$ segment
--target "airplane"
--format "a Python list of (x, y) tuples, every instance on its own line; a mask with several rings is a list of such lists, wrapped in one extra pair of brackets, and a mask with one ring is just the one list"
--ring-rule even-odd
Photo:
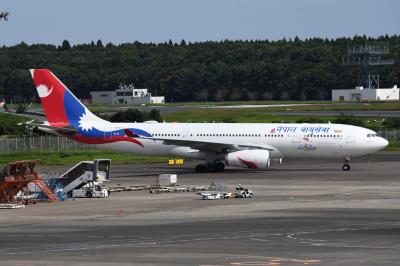
[(7, 21), (8, 19), (9, 12), (0, 12), (0, 22), (2, 18), (3, 19), (5, 20), (3, 21)]
[(316, 124), (302, 123), (161, 123), (154, 121), (149, 121), (141, 123), (113, 123), (103, 120), (89, 111), (49, 69), (31, 69), (30, 71), (48, 121), (43, 124), (36, 124), (38, 129), (52, 134), (69, 138), (79, 142), (95, 145), (100, 148), (129, 153), (153, 156), (177, 156), (205, 161), (195, 167), (196, 172), (212, 172), (223, 171), (226, 165), (254, 169), (267, 169), (273, 164), (281, 164), (284, 158), (322, 158), (343, 160), (342, 170), (346, 171), (350, 170), (350, 158), (370, 154), (378, 151), (388, 146), (388, 141), (372, 130), (352, 125), (323, 123)]

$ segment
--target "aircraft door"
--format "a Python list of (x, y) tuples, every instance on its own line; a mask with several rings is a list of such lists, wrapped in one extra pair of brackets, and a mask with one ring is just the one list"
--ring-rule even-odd
[(297, 133), (293, 133), (292, 138), (292, 144), (300, 144), (301, 142), (301, 134), (296, 132)]
[(344, 156), (348, 156), (348, 155), (352, 150), (354, 147), (354, 145), (351, 145), (356, 143), (356, 139), (347, 129), (345, 132), (344, 130), (343, 143), (346, 145), (342, 145), (342, 152)]
[(182, 139), (191, 139), (192, 138), (192, 134), (187, 131), (188, 130), (183, 130), (181, 134)]
[(355, 140), (354, 135), (353, 137), (350, 133), (349, 135), (346, 131), (346, 142), (347, 144), (354, 143), (355, 143)]

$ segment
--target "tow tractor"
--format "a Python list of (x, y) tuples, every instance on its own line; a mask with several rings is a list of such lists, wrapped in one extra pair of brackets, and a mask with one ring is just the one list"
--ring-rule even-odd
[(244, 188), (239, 185), (235, 190), (236, 198), (253, 198), (254, 194), (252, 190), (245, 188)]
[(89, 182), (84, 186), (78, 189), (74, 189), (72, 192), (72, 197), (75, 198), (104, 198), (108, 197), (110, 193), (109, 192), (108, 190), (101, 186), (99, 182)]

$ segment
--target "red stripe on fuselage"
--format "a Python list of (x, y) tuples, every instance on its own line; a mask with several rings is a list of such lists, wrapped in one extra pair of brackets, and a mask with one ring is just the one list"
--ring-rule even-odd
[(76, 135), (72, 137), (74, 140), (87, 144), (103, 144), (112, 143), (116, 142), (123, 141), (134, 143), (144, 148), (144, 145), (138, 140), (137, 139), (125, 136), (114, 136), (110, 138), (92, 137), (87, 137), (80, 135)]

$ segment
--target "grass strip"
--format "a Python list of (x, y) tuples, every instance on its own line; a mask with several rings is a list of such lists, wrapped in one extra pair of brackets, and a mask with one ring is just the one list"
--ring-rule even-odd
[(13, 152), (0, 152), (0, 165), (4, 165), (8, 163), (20, 160), (34, 160), (36, 159), (40, 161), (39, 165), (61, 165), (74, 164), (80, 161), (99, 159), (111, 159), (113, 164), (128, 164), (151, 163), (167, 163), (168, 159), (167, 157), (153, 157), (116, 152), (105, 150), (96, 150), (98, 149), (90, 151), (35, 151)]

